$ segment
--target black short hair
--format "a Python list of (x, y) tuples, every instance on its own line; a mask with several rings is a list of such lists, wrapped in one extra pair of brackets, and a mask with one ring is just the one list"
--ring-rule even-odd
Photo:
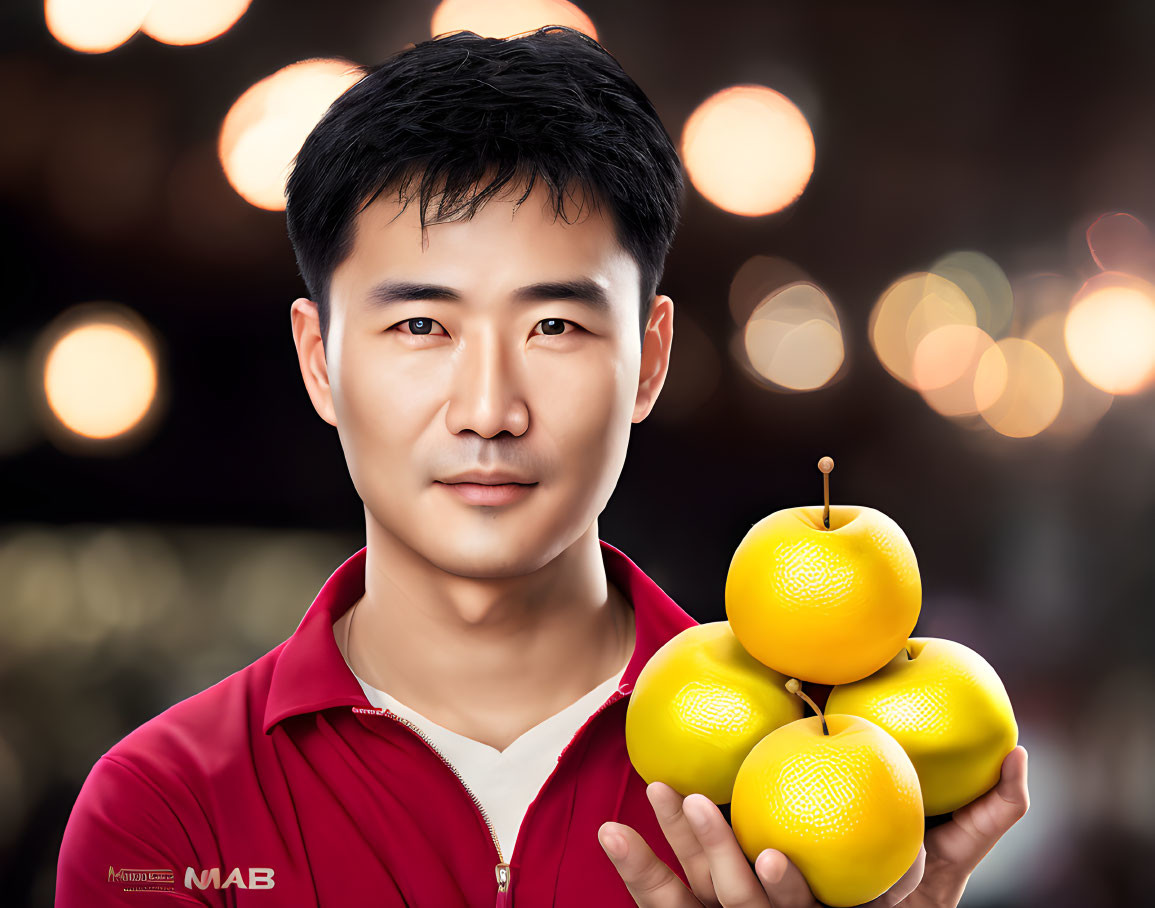
[[(523, 202), (538, 176), (545, 180), (555, 212), (564, 218), (564, 196), (577, 186), (594, 206), (608, 203), (620, 246), (636, 260), (640, 273), (640, 328), (643, 333), (679, 220), (685, 191), (684, 167), (651, 102), (615, 59), (595, 39), (570, 27), (551, 25), (510, 39), (488, 38), (467, 31), (450, 33), (410, 46), (382, 63), (360, 69), (366, 74), (332, 104), (300, 148), (286, 186), (286, 221), (301, 276), (319, 309), (322, 340), (328, 335), (330, 275), (352, 250), (354, 217), (384, 189), (396, 186), (404, 208), (408, 206), (407, 185), (420, 175), (420, 225), (454, 219), (466, 208), (469, 216), (507, 183), (527, 184)], [(426, 220), (432, 196), (440, 198), (434, 220)]]

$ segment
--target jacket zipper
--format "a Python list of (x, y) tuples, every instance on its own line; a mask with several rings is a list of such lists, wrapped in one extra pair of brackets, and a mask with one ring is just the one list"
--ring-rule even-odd
[[(489, 831), (498, 855), (499, 861), (495, 867), (497, 886), (495, 908), (513, 908), (512, 894), (510, 864), (504, 860), (496, 832), (481, 802), (465, 782), (462, 776), (425, 734), (422, 730), (408, 720), (384, 708), (373, 708), (368, 710), (354, 706), (354, 712), (370, 712), (374, 714), (387, 716), (410, 728), (429, 747), (454, 774), (475, 805)], [(585, 730), (602, 711), (625, 697), (632, 688), (623, 689), (619, 687), (583, 724), (563, 749), (557, 758), (559, 762), (571, 745), (577, 741)]]
[(415, 732), (455, 775), (477, 808), (490, 833), (498, 855), (499, 861), (495, 867), (495, 875), (497, 883), (497, 893), (495, 908), (509, 908), (513, 905), (509, 862), (505, 862), (495, 830), (481, 802), (465, 782), (458, 770), (449, 762), (423, 731), (410, 721), (386, 709), (372, 709), (373, 714), (387, 715)]

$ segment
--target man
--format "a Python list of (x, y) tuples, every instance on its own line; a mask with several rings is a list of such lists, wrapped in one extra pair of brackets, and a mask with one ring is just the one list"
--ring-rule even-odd
[[(310, 296), (292, 303), (291, 326), (306, 390), (317, 413), (336, 429), (365, 512), (366, 544), (329, 578), (293, 636), (253, 664), (142, 725), (99, 759), (78, 798), (62, 843), (56, 904), (81, 906), (185, 903), (246, 906), (467, 905), (816, 905), (801, 875), (780, 852), (767, 851), (753, 870), (715, 804), (638, 777), (624, 746), (627, 697), (644, 663), (666, 640), (695, 623), (624, 554), (598, 538), (598, 519), (621, 473), (631, 426), (648, 416), (666, 379), (673, 334), (673, 300), (655, 292), (675, 229), (684, 184), (676, 152), (647, 98), (595, 41), (568, 29), (552, 28), (508, 42), (461, 33), (419, 44), (371, 71), (333, 105), (302, 147), (288, 184), (287, 224)], [(879, 904), (941, 905), (1026, 804), (1024, 765), (1012, 754), (1003, 783), (924, 855)]]

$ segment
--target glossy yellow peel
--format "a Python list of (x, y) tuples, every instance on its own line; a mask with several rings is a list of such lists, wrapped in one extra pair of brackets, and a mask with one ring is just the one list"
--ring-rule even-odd
[(737, 547), (728, 572), (725, 588), (726, 614), (735, 635), (751, 656), (785, 675), (820, 684), (843, 684), (868, 676), (889, 661), (901, 649), (918, 621), (922, 597), (921, 580), (913, 547), (897, 523), (876, 509), (855, 505), (831, 505), (829, 530), (824, 527), (821, 506), (791, 508), (778, 511), (755, 523)]
[(859, 905), (889, 889), (915, 862), (923, 839), (924, 813), (917, 773), (899, 743), (877, 726), (859, 717), (826, 713), (829, 735), (823, 735), (821, 721), (816, 715), (781, 726), (756, 745), (741, 766), (734, 783), (731, 819), (735, 837), (752, 863), (765, 848), (779, 849), (799, 868), (817, 899), (834, 908)]
[(632, 764), (646, 782), (663, 781), (684, 796), (698, 791), (718, 804), (730, 802), (736, 771), (751, 749), (770, 731), (803, 715), (802, 702), (784, 689), (786, 678), (754, 659), (741, 647), (725, 620), (689, 627), (665, 643), (641, 669), (627, 708), (625, 727), (626, 745)]
[(1018, 729), (1007, 690), (992, 666), (980, 654), (958, 642), (940, 638), (920, 637), (910, 638), (910, 657), (905, 648), (876, 673), (853, 683), (833, 687), (825, 709), (866, 718), (888, 731), (906, 751), (919, 775), (927, 815), (944, 814), (965, 805), (993, 787), (1000, 778), (1002, 761), (1018, 743)]

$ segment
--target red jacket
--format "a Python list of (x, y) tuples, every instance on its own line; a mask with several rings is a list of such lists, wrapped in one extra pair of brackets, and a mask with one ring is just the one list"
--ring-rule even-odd
[(168, 709), (124, 737), (96, 762), (79, 793), (63, 837), (57, 872), (56, 908), (171, 906), (181, 904), (267, 908), (409, 906), (635, 906), (634, 902), (597, 839), (597, 828), (609, 819), (633, 826), (684, 882), (685, 875), (657, 822), (642, 780), (629, 761), (623, 732), (627, 700), (642, 667), (662, 643), (696, 623), (622, 552), (601, 541), (607, 577), (635, 607), (636, 645), (619, 687), (574, 736), (524, 818), (513, 853), (502, 860), (494, 831), (457, 774), (410, 725), (370, 706), (336, 646), (331, 626), (364, 592), (365, 548), (350, 557), (328, 579), (292, 636), (252, 664)]

